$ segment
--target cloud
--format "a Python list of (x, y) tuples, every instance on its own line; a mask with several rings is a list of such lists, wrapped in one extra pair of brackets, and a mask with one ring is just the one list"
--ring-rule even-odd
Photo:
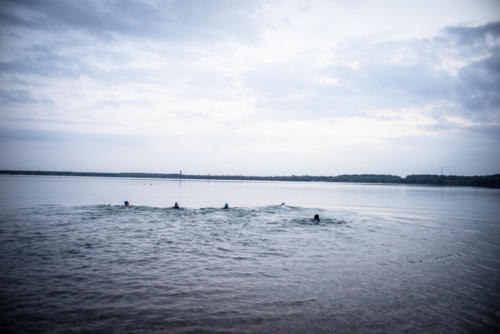
[[(492, 9), (497, 4), (486, 2), (478, 9), (475, 3), (440, 2), (432, 11), (423, 2), (409, 9), (397, 2), (388, 1), (381, 4), (319, 1), (310, 3), (295, 2), (223, 1), (3, 1), (0, 5), (0, 120), (5, 136), (23, 144), (42, 142), (57, 150), (58, 143), (73, 140), (93, 147), (100, 142), (123, 142), (118, 136), (149, 136), (159, 143), (175, 143), (175, 152), (197, 166), (196, 157), (201, 155), (221, 166), (237, 165), (224, 159), (221, 149), (245, 160), (261, 161), (275, 152), (283, 155), (282, 170), (300, 160), (292, 156), (298, 152), (307, 160), (319, 159), (324, 166), (334, 162), (329, 156), (342, 152), (344, 159), (356, 162), (361, 160), (347, 157), (349, 152), (384, 151), (388, 156), (392, 146), (403, 152), (402, 141), (411, 151), (409, 138), (420, 138), (420, 158), (425, 156), (425, 144), (441, 139), (440, 151), (453, 143), (446, 136), (482, 137), (485, 143), (499, 138), (494, 134), (500, 122), (500, 22)], [(147, 144), (145, 156), (160, 156), (164, 146)], [(244, 168), (248, 163), (242, 161), (238, 168)], [(437, 148), (430, 156), (439, 157)]]
[(460, 46), (466, 50), (472, 50), (476, 51), (480, 48), (487, 48), (489, 44), (496, 41), (497, 43), (500, 36), (500, 22), (490, 22), (490, 23), (475, 27), (461, 26), (453, 26), (445, 28), (444, 31), (448, 37), (451, 37), (454, 41), (456, 45)]
[(0, 101), (4, 104), (37, 104), (48, 105), (53, 103), (51, 100), (45, 97), (33, 97), (29, 91), (25, 90), (0, 90)]
[(41, 130), (25, 128), (0, 128), (0, 141), (5, 142), (21, 141), (22, 142), (49, 142), (57, 144), (63, 144), (68, 145), (97, 144), (107, 146), (121, 146), (125, 145), (130, 147), (136, 145), (144, 145), (146, 141), (146, 138), (139, 136), (99, 133), (67, 131)]
[(472, 62), (459, 71), (457, 86), (457, 100), (461, 102), (466, 109), (474, 114), (475, 118), (493, 119), (500, 122), (500, 46), (491, 49), (492, 55), (482, 60)]
[[(324, 118), (342, 116), (347, 113), (356, 116), (360, 113), (368, 113), (381, 108), (405, 108), (418, 106), (423, 109), (430, 105), (440, 106), (433, 111), (437, 118), (444, 119), (446, 115), (458, 115), (479, 121), (490, 122), (499, 121), (500, 95), (500, 22), (477, 27), (452, 27), (444, 29), (442, 33), (434, 38), (376, 42), (356, 39), (352, 41), (345, 41), (331, 51), (332, 66), (325, 66), (308, 63), (292, 62), (266, 65), (245, 75), (246, 85), (260, 97), (261, 105), (281, 115), (303, 118), (317, 117)], [(475, 52), (480, 47), (481, 53)], [(461, 64), (453, 66), (449, 63)], [(450, 108), (442, 108), (446, 104)]]
[[(251, 29), (249, 12), (255, 9), (256, 3), (248, 1), (237, 2), (229, 1), (204, 1), (200, 0), (190, 1), (84, 1), (47, 0), (34, 1), (2, 1), (0, 21), (3, 26), (18, 27), (29, 29), (55, 32), (61, 29), (71, 29), (87, 33), (91, 35), (105, 40), (109, 40), (121, 35), (133, 36), (148, 39), (157, 39), (175, 41), (190, 39), (199, 40), (219, 38), (223, 35), (232, 36), (236, 34), (240, 37), (251, 37), (254, 33)], [(230, 30), (225, 28), (231, 26)]]

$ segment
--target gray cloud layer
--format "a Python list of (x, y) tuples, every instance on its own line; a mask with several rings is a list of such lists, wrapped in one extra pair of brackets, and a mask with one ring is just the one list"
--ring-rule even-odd
[[(494, 46), (488, 41), (500, 39), (500, 21), (477, 27), (447, 27), (442, 34), (432, 40), (417, 40), (357, 45), (347, 42), (346, 47), (333, 50), (332, 58), (337, 52), (346, 53), (342, 56), (360, 64), (357, 69), (341, 64), (321, 69), (310, 63), (292, 63), (270, 64), (246, 74), (244, 79), (249, 88), (264, 99), (267, 106), (300, 117), (327, 116), (362, 112), (367, 106), (385, 108), (414, 106), (434, 101), (449, 101), (459, 106), (454, 112), (467, 114), (475, 120), (498, 120), (498, 110), (500, 103), (500, 49), (497, 42)], [(80, 30), (95, 35), (109, 34), (119, 36), (139, 35), (145, 38), (155, 37), (162, 40), (198, 38), (204, 40), (224, 34), (242, 34), (257, 30), (250, 20), (252, 3), (244, 2), (239, 4), (207, 1), (183, 1), (161, 2), (162, 9), (140, 2), (96, 2), (91, 4), (81, 1), (3, 1), (0, 22), (4, 27), (22, 27), (38, 31), (45, 30), (54, 33), (63, 30)], [(67, 47), (72, 41), (65, 41), (59, 45), (34, 44), (17, 52), (17, 57), (8, 61), (0, 61), (0, 73), (29, 74), (51, 77), (75, 77), (86, 75), (102, 80), (144, 79), (152, 74), (145, 69), (135, 69), (101, 70), (88, 63), (85, 57), (77, 57), (73, 54), (63, 54), (57, 49)], [(483, 53), (484, 58), (469, 62), (454, 75), (444, 70), (436, 69), (436, 64), (440, 62), (440, 52), (446, 52), (452, 48), (458, 51), (463, 59)], [(402, 49), (407, 49), (417, 57), (409, 63), (391, 63), (384, 60)], [(94, 55), (102, 60), (108, 59), (115, 64), (127, 61), (127, 55), (96, 50)], [(330, 85), (312, 80), (319, 74), (339, 81), (339, 85)], [(3, 93), (5, 101), (19, 101), (19, 90)]]
[[(336, 65), (319, 69), (311, 65), (301, 66), (301, 64), (273, 65), (248, 74), (246, 83), (261, 96), (265, 96), (267, 105), (309, 118), (313, 113), (327, 117), (346, 114), (360, 113), (370, 107), (381, 108), (395, 108), (422, 107), (429, 103), (447, 102), (454, 105), (447, 110), (440, 109), (435, 111), (445, 115), (459, 115), (475, 121), (500, 121), (500, 46), (500, 21), (478, 27), (451, 27), (444, 30), (442, 35), (430, 40), (415, 40), (399, 42), (383, 42), (370, 45), (360, 45), (361, 50), (357, 50), (356, 45), (348, 44), (343, 56), (353, 62), (357, 62), (360, 66)], [(447, 60), (442, 58), (451, 50), (460, 54), (457, 59), (468, 63), (454, 74), (438, 66), (444, 66)], [(338, 81), (337, 85), (311, 80), (321, 74)], [(390, 58), (403, 50), (410, 55), (401, 62), (390, 62)], [(478, 55), (485, 55), (477, 60), (468, 60)], [(284, 99), (288, 96), (299, 96), (294, 99)], [(497, 43), (490, 45), (492, 39)]]
[[(236, 152), (244, 145), (280, 148), (298, 136), (277, 133), (296, 129), (293, 123), (288, 129), (284, 123), (312, 121), (319, 125), (345, 118), (358, 118), (372, 121), (401, 120), (406, 109), (413, 109), (415, 115), (432, 119), (414, 127), (438, 137), (441, 133), (456, 131), (471, 139), (469, 151), (482, 140), (488, 152), (499, 153), (497, 146), (500, 132), (500, 21), (473, 26), (455, 25), (444, 28), (432, 36), (396, 38), (367, 35), (347, 35), (329, 44), (327, 36), (335, 36), (334, 27), (326, 26), (322, 36), (307, 32), (299, 21), (300, 12), (276, 13), (266, 11), (265, 3), (254, 1), (121, 1), (5, 0), (0, 5), (0, 101), (1, 141), (38, 141), (54, 143), (69, 140), (71, 130), (61, 132), (61, 122), (74, 118), (74, 124), (101, 124), (98, 130), (76, 136), (82, 142), (116, 141), (128, 145), (130, 141), (120, 134), (107, 136), (101, 133), (125, 124), (135, 131), (135, 121), (150, 122), (154, 128), (164, 124), (171, 132), (195, 124), (184, 132), (178, 131), (189, 147), (210, 142), (207, 138), (218, 131), (234, 134), (238, 128), (246, 131), (233, 140)], [(274, 41), (279, 42), (285, 27), (298, 27), (295, 31), (317, 39), (323, 44), (288, 50), (275, 50), (267, 38), (278, 35)], [(309, 138), (310, 145), (329, 146)], [(197, 140), (197, 130), (207, 130)], [(303, 26), (316, 25), (313, 20)]]
[(2, 2), (0, 21), (3, 26), (21, 27), (29, 29), (44, 30), (50, 32), (57, 32), (63, 29), (76, 29), (98, 37), (107, 39), (113, 38), (115, 34), (139, 37), (148, 39), (175, 40), (197, 39), (198, 40), (219, 38), (236, 34), (250, 37), (254, 34), (248, 13), (254, 9), (256, 3), (248, 1), (240, 1), (236, 4), (232, 1), (205, 1), (201, 0), (187, 1), (161, 1), (154, 5), (138, 1), (88, 1), (44, 0), (38, 1), (24, 0), (16, 1), (7, 0)]

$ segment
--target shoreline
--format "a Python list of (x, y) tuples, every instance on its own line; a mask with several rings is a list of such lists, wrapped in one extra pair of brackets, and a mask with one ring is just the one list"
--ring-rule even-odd
[(336, 182), (359, 183), (384, 184), (424, 185), (441, 186), (464, 186), (488, 188), (500, 188), (500, 174), (480, 176), (433, 175), (429, 174), (413, 174), (405, 177), (383, 174), (355, 174), (332, 176), (317, 176), (303, 175), (299, 176), (295, 175), (287, 176), (255, 176), (233, 175), (205, 175), (191, 174), (169, 173), (131, 173), (127, 172), (121, 173), (91, 172), (55, 171), (49, 171), (9, 170), (0, 170), (0, 175), (21, 175), (44, 176), (69, 176), (92, 177), (112, 177), (177, 179), (212, 180), (230, 180), (253, 181), (280, 181), (303, 182)]

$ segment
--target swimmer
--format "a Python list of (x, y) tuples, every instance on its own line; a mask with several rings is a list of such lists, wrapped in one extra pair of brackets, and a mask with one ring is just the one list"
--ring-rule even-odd
[(282, 207), (285, 207), (286, 205), (283, 201), (281, 204)]
[(179, 204), (178, 206), (178, 202), (175, 202), (174, 206), (172, 207), (175, 209), (180, 209)]
[(315, 222), (320, 222), (320, 219), (318, 214), (315, 214), (313, 220)]
[(129, 202), (128, 201), (124, 201), (124, 205), (125, 207), (129, 207)]
[(226, 202), (224, 206), (224, 209), (229, 209), (228, 203)]

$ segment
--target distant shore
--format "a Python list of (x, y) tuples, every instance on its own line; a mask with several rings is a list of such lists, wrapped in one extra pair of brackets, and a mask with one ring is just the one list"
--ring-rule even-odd
[(192, 179), (219, 180), (238, 180), (261, 181), (324, 182), (344, 182), (367, 183), (394, 184), (431, 185), (440, 186), (472, 186), (479, 187), (500, 188), (500, 174), (496, 174), (484, 176), (467, 176), (416, 174), (403, 177), (391, 175), (379, 174), (360, 174), (329, 176), (315, 176), (303, 175), (299, 176), (295, 175), (287, 176), (255, 176), (233, 175), (204, 175), (173, 173), (169, 174), (157, 173), (112, 173), (90, 172), (52, 171), (5, 170), (0, 170), (0, 174), (7, 175), (29, 175), (52, 176), (72, 176), (95, 177), (116, 177), (139, 178)]

